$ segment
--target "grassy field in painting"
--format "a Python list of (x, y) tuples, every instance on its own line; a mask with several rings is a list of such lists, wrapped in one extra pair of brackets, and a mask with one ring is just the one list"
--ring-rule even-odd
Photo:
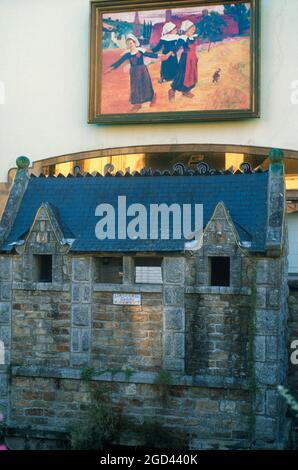
[[(181, 93), (177, 92), (175, 102), (169, 102), (168, 97), (169, 83), (159, 84), (160, 72), (160, 61), (149, 59), (147, 63), (157, 97), (156, 103), (151, 107), (146, 103), (138, 113), (157, 112), (222, 110), (248, 109), (250, 105), (250, 38), (237, 38), (225, 42), (214, 44), (208, 52), (208, 45), (201, 46), (198, 51), (199, 65), (198, 63), (199, 81), (193, 92), (195, 96), (191, 98), (183, 97)], [(127, 63), (109, 74), (103, 76), (102, 85), (101, 114), (111, 114), (132, 113), (132, 107), (129, 101), (130, 93), (129, 64)], [(105, 70), (123, 54), (123, 50), (112, 49), (103, 51), (103, 70)], [(215, 71), (221, 67), (221, 77), (218, 83), (214, 84), (212, 79)]]

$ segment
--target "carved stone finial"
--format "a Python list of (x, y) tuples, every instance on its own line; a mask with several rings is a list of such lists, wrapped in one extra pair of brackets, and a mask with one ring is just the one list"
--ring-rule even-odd
[(18, 170), (27, 170), (29, 168), (30, 164), (30, 159), (25, 156), (19, 156), (16, 161), (16, 163)]

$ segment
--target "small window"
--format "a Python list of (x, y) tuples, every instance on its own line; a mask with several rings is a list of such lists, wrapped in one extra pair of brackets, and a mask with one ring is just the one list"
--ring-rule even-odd
[(36, 282), (40, 282), (51, 283), (52, 281), (52, 256), (50, 255), (35, 255), (34, 257), (35, 261), (34, 272), (34, 281)]
[(210, 282), (211, 286), (230, 286), (230, 257), (212, 257), (208, 260), (210, 260)]
[(135, 283), (161, 284), (163, 283), (162, 274), (162, 258), (135, 258)]
[(99, 257), (94, 259), (94, 280), (96, 283), (117, 284), (121, 284), (123, 281), (123, 261), (122, 257)]

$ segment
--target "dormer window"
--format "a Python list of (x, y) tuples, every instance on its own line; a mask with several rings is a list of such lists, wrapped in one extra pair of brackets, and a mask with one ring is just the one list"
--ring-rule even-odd
[(52, 282), (53, 272), (53, 264), (52, 255), (34, 255), (34, 269), (33, 274), (34, 280), (35, 282), (46, 283), (50, 283)]
[(230, 258), (222, 256), (220, 257), (210, 257), (209, 260), (210, 285), (219, 287), (223, 286), (226, 287), (230, 286)]

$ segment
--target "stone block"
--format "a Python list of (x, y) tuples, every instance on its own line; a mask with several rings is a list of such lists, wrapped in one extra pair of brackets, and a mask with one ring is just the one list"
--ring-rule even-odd
[(7, 396), (7, 392), (8, 382), (7, 375), (5, 374), (1, 374), (0, 372), (0, 398), (6, 398)]
[(269, 418), (271, 417), (259, 416), (257, 414), (256, 419), (255, 429), (256, 428), (255, 434), (256, 440), (264, 441), (269, 443), (274, 441), (277, 436), (276, 435), (277, 424), (275, 419)]
[(269, 361), (276, 361), (278, 357), (278, 337), (276, 336), (267, 336), (266, 339), (266, 360)]
[(74, 352), (79, 352), (80, 348), (80, 330), (78, 329), (73, 329), (72, 333), (71, 342), (71, 351)]
[(277, 390), (267, 390), (266, 393), (266, 414), (272, 416), (270, 417), (277, 416), (281, 413), (280, 412), (281, 397)]
[(11, 299), (12, 293), (11, 284), (9, 283), (2, 283), (1, 288), (1, 300), (4, 301), (10, 301)]
[(264, 308), (266, 307), (267, 289), (263, 287), (260, 287), (256, 289), (256, 306), (259, 308)]
[(184, 330), (185, 328), (185, 312), (183, 308), (177, 308), (165, 307), (164, 310), (164, 321), (165, 329), (168, 330)]
[(220, 401), (220, 411), (227, 413), (234, 413), (236, 409), (236, 402), (231, 400), (224, 400)]
[(89, 363), (89, 354), (83, 353), (72, 353), (71, 358), (71, 362), (73, 366), (81, 366)]
[(75, 302), (80, 302), (81, 300), (81, 286), (78, 284), (74, 284), (72, 287), (72, 301)]
[(91, 274), (90, 271), (91, 271), (90, 266), (90, 259), (88, 258), (74, 258), (73, 261), (73, 280), (76, 281), (90, 281)]
[(184, 333), (174, 333), (173, 336), (173, 353), (174, 357), (179, 358), (184, 358), (185, 356), (185, 337)]
[(266, 363), (256, 362), (255, 365), (255, 371), (257, 382), (261, 384), (270, 385), (278, 385), (279, 380), (278, 379), (278, 374), (277, 365), (269, 365)]
[(88, 330), (82, 330), (81, 333), (81, 346), (82, 352), (88, 352), (90, 349), (90, 331)]
[(262, 362), (265, 361), (266, 355), (266, 337), (264, 336), (256, 336), (254, 342), (255, 351), (254, 352), (255, 356), (255, 360), (258, 361)]
[(0, 327), (0, 340), (3, 341), (5, 348), (9, 348), (10, 347), (11, 337), (11, 328), (8, 326), (4, 326)]
[(256, 413), (260, 414), (264, 414), (265, 413), (266, 401), (266, 394), (265, 389), (260, 389), (262, 388), (258, 387), (256, 392), (255, 399), (255, 409)]
[(136, 395), (137, 391), (137, 387), (135, 383), (131, 384), (130, 384), (124, 387), (124, 391), (125, 395), (129, 396), (133, 396)]
[(256, 333), (259, 335), (265, 335), (263, 336), (278, 334), (278, 312), (274, 310), (257, 309), (256, 312)]
[(167, 370), (179, 371), (183, 371), (184, 369), (184, 360), (170, 357), (164, 357), (163, 364), (163, 368)]
[(11, 267), (11, 258), (9, 257), (1, 257), (0, 260), (0, 281), (10, 281), (11, 279), (11, 272), (12, 274)]
[(185, 262), (184, 258), (165, 258), (163, 263), (164, 281), (165, 283), (176, 284), (184, 284), (185, 272)]
[(164, 299), (165, 305), (172, 305), (183, 306), (184, 304), (184, 288), (176, 286), (165, 286), (164, 291)]
[(278, 289), (270, 289), (269, 292), (269, 297), (268, 302), (270, 307), (278, 307), (280, 304), (280, 290)]
[(9, 323), (10, 319), (10, 303), (5, 302), (1, 302), (0, 305), (0, 323)]
[(77, 304), (73, 305), (72, 306), (72, 321), (74, 326), (90, 326), (91, 322), (91, 307), (88, 305)]
[(173, 334), (171, 333), (164, 333), (163, 338), (163, 351), (165, 356), (172, 356), (172, 350)]

